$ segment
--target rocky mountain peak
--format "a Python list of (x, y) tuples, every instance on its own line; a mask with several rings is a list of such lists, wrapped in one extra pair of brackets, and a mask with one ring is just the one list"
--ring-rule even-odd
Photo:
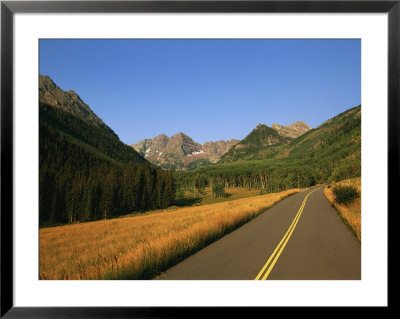
[(271, 129), (272, 128), (276, 130), (283, 128), (284, 126), (281, 125), (276, 123), (274, 123), (271, 125)]
[(153, 138), (153, 140), (157, 139), (164, 140), (168, 140), (168, 136), (164, 134), (161, 134)]
[(284, 137), (289, 138), (296, 138), (302, 135), (308, 131), (312, 129), (310, 126), (300, 120), (289, 125), (284, 126), (276, 123), (272, 123), (271, 128), (278, 132), (278, 134)]
[(168, 152), (172, 152), (183, 158), (185, 156), (194, 152), (197, 152), (201, 150), (201, 146), (200, 144), (195, 142), (187, 135), (181, 132), (179, 132), (171, 137), (168, 142), (166, 146), (166, 151)]
[(238, 144), (239, 140), (232, 139), (228, 141), (221, 140), (216, 142), (207, 142), (202, 145), (196, 142), (189, 136), (182, 132), (180, 132), (168, 138), (165, 134), (158, 135), (152, 139), (145, 139), (131, 146), (149, 161), (156, 165), (166, 168), (173, 168), (179, 170), (185, 170), (188, 165), (196, 167), (197, 163), (216, 163), (224, 153), (225, 154), (233, 145)]
[(150, 141), (152, 141), (152, 144), (155, 149), (162, 151), (162, 149), (164, 149), (168, 143), (169, 139), (165, 134), (162, 134), (155, 137), (151, 140), (150, 138)]
[(310, 126), (305, 123), (301, 121), (297, 121), (293, 123), (292, 124), (287, 126), (288, 127), (295, 129), (309, 129), (307, 130), (313, 129)]
[(240, 142), (240, 140), (234, 139), (230, 139), (232, 140), (224, 141), (226, 140), (221, 140), (214, 142), (210, 141), (203, 144), (202, 149), (205, 152), (217, 156), (215, 157), (220, 157), (222, 156), (229, 151), (230, 148)]
[(254, 130), (259, 130), (267, 127), (267, 125), (263, 124), (262, 125), (261, 123), (257, 125)]
[(40, 89), (44, 89), (48, 90), (51, 89), (55, 89), (57, 87), (56, 85), (49, 76), (45, 75), (40, 75), (39, 78), (39, 87)]
[(50, 77), (46, 75), (39, 75), (39, 100), (40, 102), (51, 106), (60, 108), (73, 114), (90, 123), (102, 128), (106, 129), (108, 131), (113, 132), (90, 108), (79, 96), (74, 90), (64, 91), (56, 85)]
[(176, 134), (172, 136), (171, 135), (171, 139), (189, 140), (193, 140), (190, 137), (182, 132), (180, 132)]

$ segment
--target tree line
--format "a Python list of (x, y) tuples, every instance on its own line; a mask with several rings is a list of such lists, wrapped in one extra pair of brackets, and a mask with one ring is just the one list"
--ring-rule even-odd
[[(168, 207), (173, 204), (175, 197), (175, 184), (172, 172), (155, 167), (143, 159), (136, 160), (136, 154), (125, 148), (123, 143), (106, 134), (99, 128), (63, 111), (63, 110), (41, 108), (40, 120), (39, 131), (39, 225), (43, 226), (106, 219), (124, 214)], [(124, 154), (121, 161), (121, 154), (113, 154), (112, 150), (122, 149)], [(69, 120), (68, 132), (59, 128), (65, 127), (65, 119)], [(86, 139), (90, 144), (81, 137), (83, 133)], [(102, 138), (96, 139), (96, 134)], [(116, 146), (112, 144), (113, 138)]]
[(277, 192), (292, 188), (301, 187), (307, 187), (315, 185), (318, 178), (318, 174), (310, 168), (305, 165), (281, 164), (274, 163), (274, 165), (265, 161), (250, 161), (238, 163), (228, 163), (221, 165), (216, 165), (200, 168), (196, 171), (176, 172), (175, 175), (176, 186), (179, 191), (181, 189), (195, 191), (209, 185), (217, 185), (220, 193), (221, 185), (225, 188), (243, 187), (263, 190), (265, 193)]

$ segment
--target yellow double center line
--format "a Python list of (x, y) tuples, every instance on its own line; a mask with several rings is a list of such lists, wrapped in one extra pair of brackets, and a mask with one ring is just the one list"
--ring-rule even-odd
[[(310, 195), (317, 190), (321, 187), (315, 189), (306, 195), (292, 223), (284, 236), (277, 246), (274, 251), (269, 258), (266, 263), (256, 277), (255, 280), (266, 280), (273, 268), (289, 240), (299, 220), (302, 213), (307, 200)], [(261, 278), (262, 274), (264, 276)]]

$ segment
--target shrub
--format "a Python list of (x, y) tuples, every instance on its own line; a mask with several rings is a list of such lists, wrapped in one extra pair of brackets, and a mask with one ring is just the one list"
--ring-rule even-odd
[(214, 182), (212, 186), (212, 193), (213, 197), (217, 198), (220, 197), (226, 197), (227, 194), (225, 193), (224, 184), (221, 182)]
[(181, 199), (184, 198), (185, 194), (184, 195), (184, 191), (183, 189), (179, 189), (176, 193), (176, 197), (177, 199)]
[(336, 186), (333, 190), (333, 192), (336, 198), (335, 199), (336, 202), (344, 204), (347, 204), (351, 202), (355, 199), (359, 197), (360, 197), (360, 195), (358, 191), (355, 187), (351, 186)]
[(267, 190), (264, 188), (260, 190), (259, 195), (263, 195), (267, 194)]

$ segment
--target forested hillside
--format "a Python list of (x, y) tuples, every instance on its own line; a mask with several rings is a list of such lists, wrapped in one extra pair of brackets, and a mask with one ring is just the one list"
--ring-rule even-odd
[[(175, 176), (178, 189), (186, 189), (201, 188), (213, 183), (222, 183), (227, 187), (241, 187), (256, 188), (264, 192), (274, 192), (296, 187), (307, 187), (319, 182), (335, 181), (361, 176), (361, 106), (357, 106), (342, 113), (288, 143), (277, 140), (275, 145), (257, 145), (256, 152), (253, 152), (254, 160), (249, 160), (251, 147), (262, 134), (254, 134), (250, 143), (244, 143), (251, 146), (244, 148), (246, 153), (234, 152), (236, 160), (228, 163), (224, 163), (224, 157), (234, 153), (229, 151), (218, 164), (200, 168), (191, 172), (176, 172)], [(265, 132), (270, 131), (263, 128)], [(246, 137), (245, 142), (250, 139)], [(244, 161), (241, 155), (245, 157)]]
[(219, 163), (224, 163), (235, 162), (245, 160), (249, 160), (260, 159), (260, 154), (261, 154), (277, 145), (280, 145), (292, 140), (292, 138), (282, 136), (275, 130), (263, 124), (259, 124), (256, 128), (241, 141), (230, 149), (221, 159)]
[(172, 171), (162, 170), (155, 167), (138, 154), (133, 148), (121, 142), (116, 134), (106, 126), (102, 127), (65, 109), (39, 102), (39, 224), (42, 226), (103, 219), (123, 214), (167, 207), (174, 203), (175, 189)]
[(317, 172), (322, 176), (323, 180), (336, 181), (361, 176), (361, 105), (350, 109), (325, 122), (318, 127), (306, 133), (290, 143), (279, 149), (279, 153), (275, 157), (275, 159), (284, 159), (294, 161), (302, 160), (310, 166), (313, 166)]

